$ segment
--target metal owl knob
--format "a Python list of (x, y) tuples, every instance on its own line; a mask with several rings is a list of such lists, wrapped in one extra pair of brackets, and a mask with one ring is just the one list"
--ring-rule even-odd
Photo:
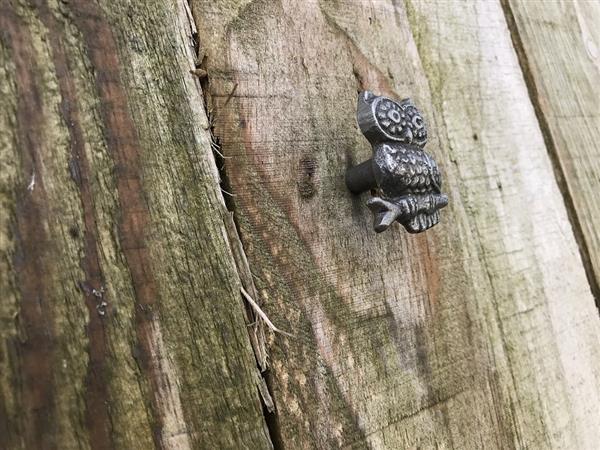
[(426, 230), (439, 223), (439, 210), (448, 204), (448, 197), (441, 192), (441, 175), (435, 161), (423, 148), (427, 140), (427, 131), (423, 118), (410, 99), (405, 99), (399, 102), (366, 91), (359, 94), (357, 109), (357, 121), (362, 132), (372, 146), (373, 158), (347, 170), (346, 175), (346, 184), (349, 190), (355, 194), (374, 189), (377, 194), (368, 200), (367, 205), (374, 215), (374, 228), (376, 232), (383, 232), (396, 220), (410, 233), (418, 233)]

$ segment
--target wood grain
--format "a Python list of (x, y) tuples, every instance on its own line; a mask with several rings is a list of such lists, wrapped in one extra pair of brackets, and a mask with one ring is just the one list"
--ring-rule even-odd
[(436, 124), (443, 124), (447, 146), (463, 179), (464, 198), (474, 201), (473, 217), (494, 295), (493, 303), (498, 315), (499, 334), (493, 337), (493, 342), (502, 342), (511, 376), (501, 383), (510, 392), (505, 401), (511, 405), (512, 425), (516, 432), (514, 446), (522, 447), (594, 448), (600, 428), (599, 398), (598, 319), (591, 297), (589, 285), (583, 277), (581, 263), (539, 126), (530, 103), (526, 98), (526, 86), (499, 7), (491, 2), (478, 2), (460, 7), (450, 1), (436, 6), (424, 2), (415, 2), (411, 22), (436, 107)]
[(571, 214), (571, 220), (594, 293), (598, 307), (600, 307), (600, 234), (597, 227), (600, 222), (600, 203), (597, 198), (600, 188), (600, 30), (600, 2), (583, 0), (539, 2), (505, 0), (505, 7), (509, 17), (513, 22), (513, 40), (519, 53), (522, 67), (528, 82), (529, 91), (544, 133), (548, 150), (554, 161), (557, 176)]
[[(319, 448), (596, 448), (600, 435), (600, 325), (591, 290), (597, 289), (599, 242), (592, 225), (597, 221), (598, 143), (598, 6), (583, 2), (372, 0), (192, 0), (193, 24), (185, 0), (165, 2), (0, 1), (0, 448), (167, 448)], [(364, 88), (397, 98), (411, 96), (430, 124), (428, 149), (438, 161), (450, 201), (440, 225), (421, 235), (409, 235), (397, 226), (380, 235), (374, 234), (366, 195), (352, 196), (343, 185), (345, 168), (369, 158), (371, 150), (355, 123), (356, 94)], [(247, 325), (256, 315), (242, 302), (242, 285), (277, 326), (295, 336), (267, 333), (261, 324)], [(213, 157), (214, 138), (225, 158)]]
[[(265, 310), (278, 327), (293, 332), (298, 338), (270, 337), (270, 377), (277, 413), (271, 430), (282, 448), (435, 448), (587, 448), (600, 437), (600, 345), (599, 323), (581, 260), (499, 2), (443, 3), (380, 1), (297, 1), (192, 0), (207, 77), (207, 88), (217, 136), (226, 156), (225, 171), (242, 240)], [(349, 195), (343, 182), (345, 168), (370, 156), (370, 150), (355, 124), (355, 96), (361, 88), (396, 97), (411, 96), (430, 121), (430, 149), (442, 168), (451, 205), (443, 211), (441, 224), (423, 235), (410, 236), (397, 227), (378, 236), (373, 232), (365, 198)]]
[(223, 221), (230, 219), (222, 199), (199, 82), (189, 71), (194, 68), (193, 29), (182, 2), (147, 3), (39, 2), (1, 1), (0, 6), (0, 203), (2, 210), (0, 221), (0, 448), (89, 448), (102, 449), (271, 448), (258, 390), (257, 368), (246, 326), (239, 279)]

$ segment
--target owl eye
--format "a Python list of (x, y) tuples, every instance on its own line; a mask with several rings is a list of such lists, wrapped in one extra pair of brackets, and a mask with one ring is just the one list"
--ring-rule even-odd
[(412, 122), (417, 128), (422, 128), (423, 126), (423, 120), (421, 116), (417, 115), (413, 117)]
[(401, 119), (401, 115), (400, 112), (394, 109), (391, 109), (388, 113), (388, 117), (395, 123), (400, 123)]

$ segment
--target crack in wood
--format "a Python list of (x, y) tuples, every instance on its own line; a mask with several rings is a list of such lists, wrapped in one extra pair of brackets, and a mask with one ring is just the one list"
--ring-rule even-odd
[[(280, 427), (269, 381), (268, 357), (264, 331), (264, 323), (270, 324), (269, 320), (260, 314), (260, 306), (253, 299), (259, 298), (247, 258), (241, 241), (239, 227), (235, 219), (235, 195), (230, 185), (226, 170), (226, 162), (227, 156), (221, 152), (220, 139), (214, 132), (214, 125), (218, 112), (213, 113), (209, 105), (211, 100), (210, 87), (210, 75), (204, 66), (205, 58), (201, 53), (201, 48), (197, 33), (197, 29), (191, 3), (187, 0), (183, 0), (185, 4), (189, 22), (195, 38), (196, 61), (195, 76), (201, 71), (199, 78), (204, 109), (208, 120), (211, 145), (215, 165), (218, 171), (221, 192), (228, 195), (222, 196), (227, 210), (224, 214), (223, 221), (226, 230), (227, 238), (236, 266), (240, 282), (240, 297), (245, 307), (245, 316), (248, 326), (248, 333), (257, 364), (257, 376), (256, 385), (261, 400), (264, 419), (271, 443), (276, 450), (283, 447)], [(221, 106), (224, 109), (234, 97), (238, 85), (236, 82)], [(285, 334), (290, 334), (276, 328), (271, 322), (271, 328), (275, 331)]]

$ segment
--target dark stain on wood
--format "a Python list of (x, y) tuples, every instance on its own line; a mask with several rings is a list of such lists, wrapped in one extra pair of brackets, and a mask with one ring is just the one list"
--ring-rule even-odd
[[(62, 41), (61, 31), (62, 27), (57, 23), (47, 4), (43, 2), (40, 6), (40, 18), (49, 31), (49, 43), (52, 49), (53, 62), (61, 96), (60, 111), (70, 135), (71, 157), (69, 168), (73, 180), (79, 188), (84, 224), (83, 236), (84, 252), (80, 265), (85, 275), (85, 285), (87, 289), (82, 290), (89, 316), (89, 321), (86, 328), (89, 341), (88, 352), (89, 359), (85, 384), (87, 393), (85, 397), (86, 407), (85, 415), (89, 436), (89, 444), (92, 449), (107, 449), (114, 448), (111, 432), (110, 412), (108, 406), (108, 397), (107, 380), (110, 374), (106, 367), (107, 339), (103, 319), (97, 307), (101, 301), (108, 303), (107, 308), (102, 307), (102, 314), (110, 313), (110, 304), (104, 292), (104, 279), (98, 253), (98, 238), (95, 224), (94, 201), (91, 185), (91, 174), (84, 147), (84, 136), (81, 128), (75, 88)], [(75, 238), (79, 235), (77, 228), (71, 227), (69, 231), (71, 236)]]
[(138, 357), (139, 365), (148, 383), (151, 393), (149, 401), (152, 412), (153, 439), (156, 447), (162, 447), (160, 436), (163, 426), (158, 395), (160, 379), (160, 368), (155, 364), (152, 357), (154, 308), (159, 296), (153, 273), (150, 251), (146, 244), (147, 230), (150, 220), (148, 207), (144, 198), (141, 172), (141, 150), (135, 126), (129, 112), (127, 97), (122, 84), (120, 72), (122, 65), (118, 55), (117, 45), (107, 19), (97, 4), (83, 0), (71, 2), (77, 27), (81, 30), (91, 63), (94, 67), (96, 88), (98, 92), (106, 142), (115, 162), (115, 174), (121, 215), (118, 226), (119, 239), (129, 270), (136, 297), (135, 322), (137, 340), (140, 349)]
[[(22, 419), (18, 425), (19, 430), (13, 430), (16, 439), (22, 440), (26, 448), (54, 448), (54, 431), (52, 419), (55, 411), (52, 372), (56, 342), (51, 306), (48, 302), (49, 294), (47, 290), (51, 284), (52, 270), (46, 263), (54, 245), (46, 232), (45, 225), (49, 212), (46, 207), (46, 196), (43, 177), (35, 171), (40, 167), (41, 154), (46, 150), (39, 128), (43, 120), (41, 96), (39, 90), (40, 83), (36, 76), (38, 69), (34, 50), (25, 25), (20, 17), (6, 5), (0, 8), (0, 27), (3, 39), (12, 53), (16, 68), (17, 108), (17, 125), (18, 147), (20, 151), (23, 185), (19, 186), (16, 198), (15, 256), (13, 261), (20, 295), (20, 306), (18, 318), (20, 333), (20, 342), (16, 343), (16, 352), (19, 357), (21, 380), (17, 394), (23, 409)], [(27, 182), (36, 175), (34, 189), (28, 189)]]
[(79, 227), (78, 229), (77, 225), (74, 225), (70, 226), (68, 231), (70, 236), (74, 239), (78, 239), (80, 236)]
[(299, 164), (298, 185), (298, 191), (301, 198), (306, 199), (312, 198), (316, 192), (315, 180), (318, 167), (318, 162), (314, 158), (307, 156), (300, 158)]

